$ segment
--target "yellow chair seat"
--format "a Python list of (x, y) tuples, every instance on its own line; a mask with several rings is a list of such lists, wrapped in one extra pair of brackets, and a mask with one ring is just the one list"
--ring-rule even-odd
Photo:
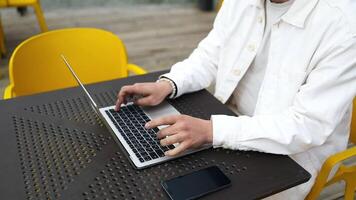
[(20, 96), (27, 95), (76, 86), (77, 84), (61, 59), (60, 54), (65, 55), (84, 84), (93, 83), (127, 77), (130, 70), (137, 74), (143, 74), (147, 72), (136, 65), (128, 64), (126, 51), (123, 43), (117, 36), (109, 32), (102, 30), (90, 28), (76, 28), (72, 29), (66, 29), (47, 32), (33, 37), (25, 41), (16, 48), (10, 60), (9, 69), (9, 73), (10, 83), (5, 90), (4, 99)]

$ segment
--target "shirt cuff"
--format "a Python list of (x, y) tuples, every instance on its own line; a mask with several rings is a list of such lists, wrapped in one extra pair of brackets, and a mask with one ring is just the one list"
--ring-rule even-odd
[(231, 116), (223, 115), (213, 115), (212, 114), (211, 119), (213, 126), (213, 147), (216, 148), (221, 147), (225, 148), (234, 149), (246, 150), (246, 149), (242, 143), (243, 143), (246, 138), (246, 136), (242, 131), (242, 123), (240, 117)]
[(172, 88), (172, 93), (167, 97), (170, 99), (174, 99), (176, 97), (177, 93), (177, 87), (176, 83), (172, 80), (164, 76), (163, 76), (159, 77), (159, 78), (157, 82), (165, 81), (169, 83), (170, 84)]
[(183, 85), (184, 81), (184, 77), (182, 77), (179, 75), (172, 73), (166, 73), (168, 74), (164, 74), (159, 77), (160, 78), (164, 78), (162, 77), (170, 79), (176, 86), (176, 94), (174, 98), (176, 98), (180, 96), (184, 93)]
[(221, 115), (212, 115), (211, 118), (213, 129), (213, 147), (216, 148), (221, 147), (223, 146), (226, 135), (226, 130), (224, 130), (223, 123)]

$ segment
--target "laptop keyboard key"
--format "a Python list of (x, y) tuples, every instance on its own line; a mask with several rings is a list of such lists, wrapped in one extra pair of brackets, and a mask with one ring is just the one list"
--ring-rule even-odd
[(149, 161), (153, 159), (152, 158), (148, 156), (144, 156), (143, 158), (145, 161)]
[(113, 109), (106, 111), (106, 113), (117, 128), (131, 149), (136, 155), (140, 162), (144, 162), (159, 158), (165, 156), (164, 152), (174, 148), (173, 144), (165, 147), (161, 146), (157, 136), (159, 129), (155, 128), (147, 130), (144, 126), (150, 119), (143, 111), (139, 106), (133, 105), (128, 105), (121, 108), (119, 112), (117, 112)]
[(158, 158), (157, 154), (155, 152), (152, 152), (148, 154), (152, 157), (151, 158), (155, 159)]

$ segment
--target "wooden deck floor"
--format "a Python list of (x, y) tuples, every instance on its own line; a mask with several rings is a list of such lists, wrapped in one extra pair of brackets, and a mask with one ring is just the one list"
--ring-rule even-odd
[[(216, 13), (204, 13), (188, 5), (184, 6), (176, 5), (162, 5), (158, 6), (140, 5), (138, 6), (112, 7), (99, 7), (79, 9), (53, 10), (45, 13), (46, 19), (50, 29), (56, 29), (72, 27), (94, 27), (108, 30), (118, 35), (125, 42), (129, 56), (130, 62), (142, 66), (149, 71), (154, 71), (168, 68), (175, 63), (187, 57), (197, 45), (200, 40), (206, 36), (212, 25)], [(1, 61), (1, 66), (0, 70), (4, 76), (0, 81), (0, 97), (3, 93), (3, 89), (8, 83), (7, 70), (8, 58), (15, 47), (28, 38), (39, 33), (37, 22), (32, 12), (24, 17), (18, 16), (14, 9), (9, 10), (1, 10), (2, 19), (6, 37), (6, 43), (9, 50), (7, 57)]]

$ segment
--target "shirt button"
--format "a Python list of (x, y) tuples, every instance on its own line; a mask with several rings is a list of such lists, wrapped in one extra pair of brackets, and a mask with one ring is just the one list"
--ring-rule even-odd
[(278, 22), (272, 26), (272, 30), (276, 30), (279, 29), (280, 23), (281, 22)]
[(264, 20), (262, 16), (259, 16), (258, 18), (258, 22), (261, 23), (263, 23)]
[(257, 49), (256, 48), (254, 44), (249, 44), (251, 45), (247, 45), (249, 46), (247, 47), (249, 51), (253, 52)]
[(218, 96), (217, 98), (220, 102), (224, 102), (223, 101), (222, 97)]
[(241, 70), (237, 69), (236, 68), (233, 72), (234, 75), (239, 76), (241, 75)]

